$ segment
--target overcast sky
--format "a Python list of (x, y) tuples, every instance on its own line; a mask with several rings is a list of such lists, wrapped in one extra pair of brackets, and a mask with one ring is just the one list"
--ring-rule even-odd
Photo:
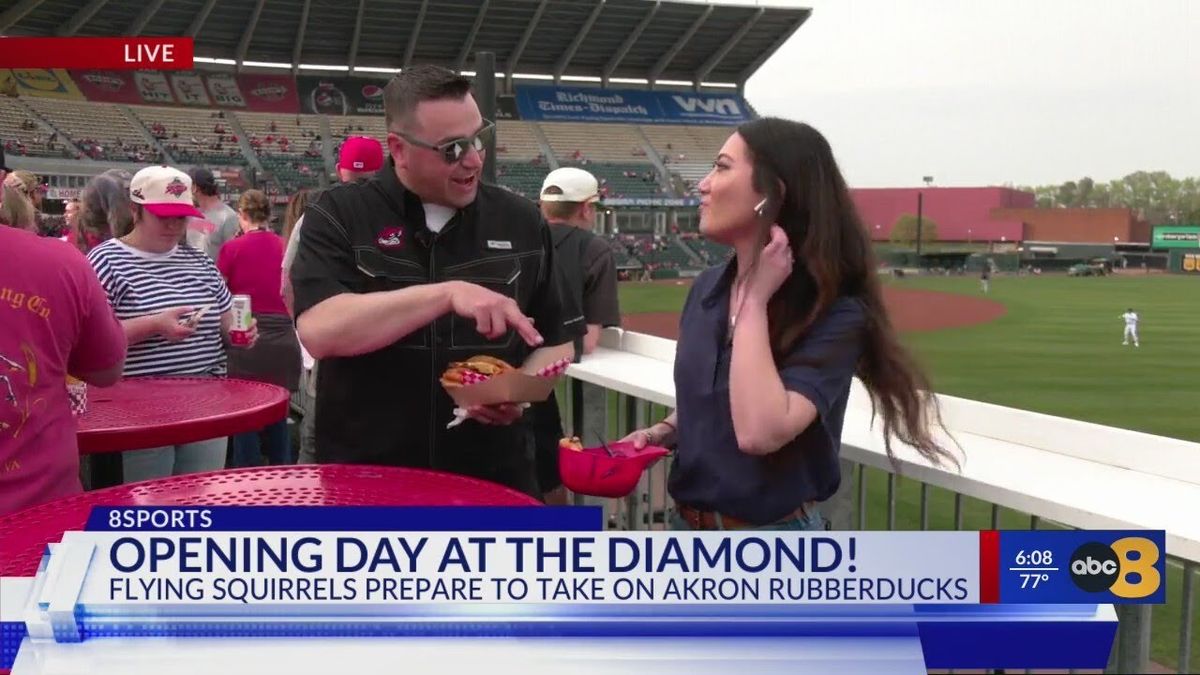
[(1056, 183), (1087, 175), (1104, 182), (1137, 170), (1166, 170), (1176, 177), (1200, 175), (1200, 0), (854, 0), (811, 0), (794, 4), (813, 8), (811, 19), (748, 82), (746, 96), (760, 114), (784, 116), (812, 123), (828, 137), (850, 184), (863, 187), (909, 186), (932, 174), (937, 185), (958, 186)]

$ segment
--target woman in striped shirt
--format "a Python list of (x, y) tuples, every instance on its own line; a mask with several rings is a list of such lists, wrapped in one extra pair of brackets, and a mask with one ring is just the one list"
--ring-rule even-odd
[[(141, 169), (129, 183), (134, 225), (129, 233), (96, 246), (88, 255), (130, 342), (124, 373), (126, 377), (162, 375), (224, 376), (226, 371), (227, 334), (231, 324), (232, 297), (215, 265), (206, 254), (184, 243), (188, 217), (200, 216), (191, 201), (191, 180), (185, 173), (163, 165)], [(225, 467), (226, 437), (180, 445), (123, 453), (125, 483), (194, 472), (217, 470)]]

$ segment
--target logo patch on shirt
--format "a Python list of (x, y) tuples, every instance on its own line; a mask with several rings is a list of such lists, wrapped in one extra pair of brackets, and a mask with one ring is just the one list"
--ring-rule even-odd
[(404, 245), (404, 230), (400, 227), (391, 227), (382, 231), (377, 238), (377, 244), (380, 248), (391, 249), (402, 248)]
[(507, 250), (512, 250), (512, 242), (505, 240), (487, 240), (486, 244), (488, 249)]

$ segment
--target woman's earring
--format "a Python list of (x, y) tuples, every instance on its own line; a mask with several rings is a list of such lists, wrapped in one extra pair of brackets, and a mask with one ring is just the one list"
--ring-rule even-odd
[(757, 216), (761, 218), (765, 216), (765, 207), (767, 202), (767, 198), (763, 198), (754, 208), (754, 211)]

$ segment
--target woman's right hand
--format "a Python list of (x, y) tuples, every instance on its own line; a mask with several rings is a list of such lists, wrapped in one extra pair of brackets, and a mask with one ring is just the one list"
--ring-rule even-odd
[(156, 324), (158, 335), (171, 343), (176, 343), (185, 340), (195, 332), (196, 327), (183, 319), (194, 310), (189, 307), (180, 307), (164, 310), (158, 314)]
[(632, 444), (635, 450), (642, 450), (648, 445), (653, 445), (654, 436), (653, 436), (652, 427), (643, 429), (636, 430), (621, 439), (620, 442), (627, 442)]

